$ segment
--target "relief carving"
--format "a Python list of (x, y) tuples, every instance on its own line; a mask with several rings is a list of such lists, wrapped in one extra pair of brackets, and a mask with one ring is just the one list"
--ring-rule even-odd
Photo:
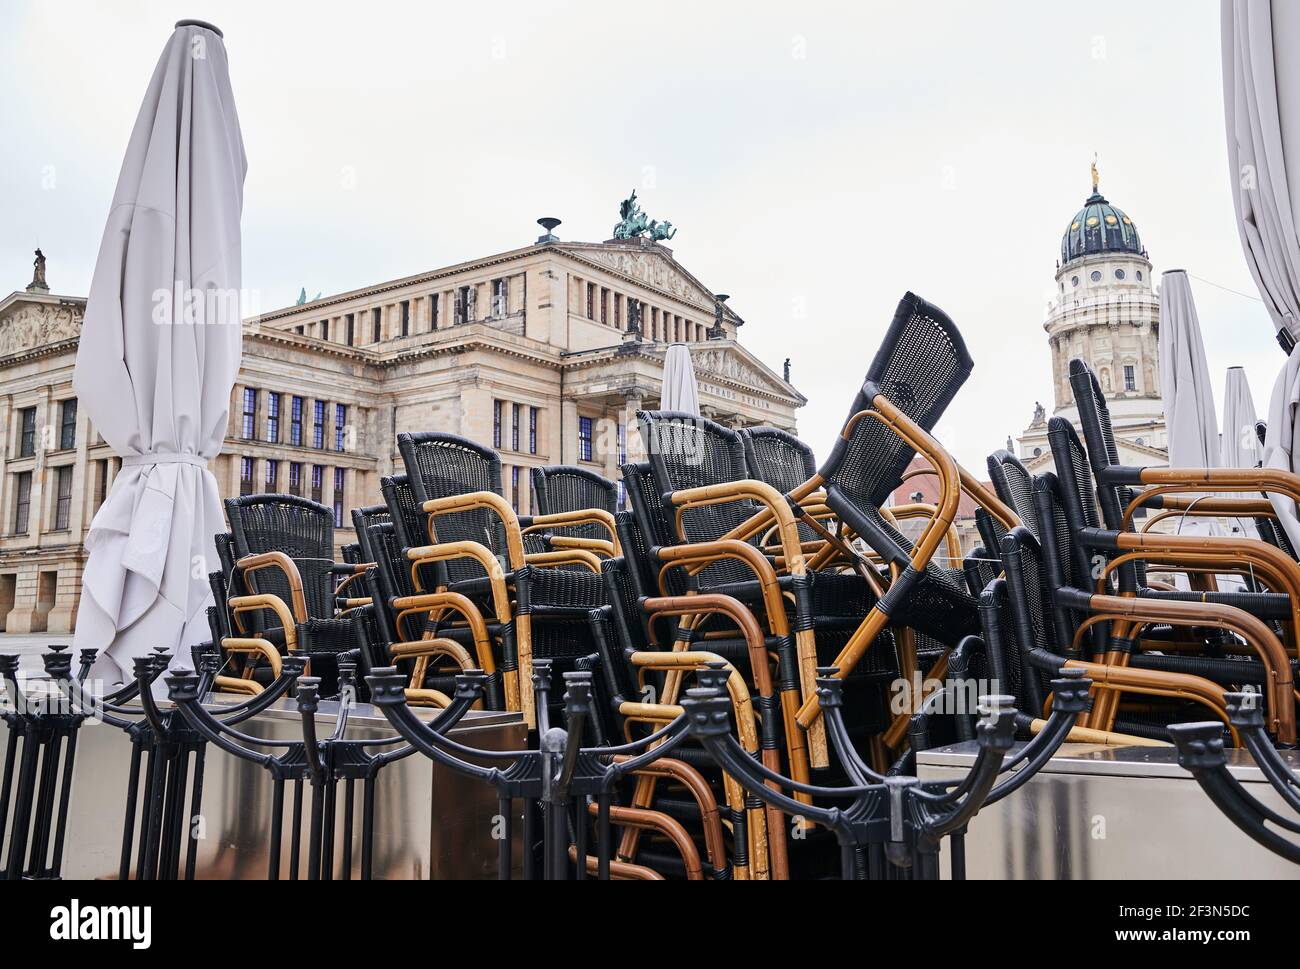
[(0, 356), (7, 355), (75, 338), (80, 334), (81, 310), (66, 305), (26, 304), (18, 307), (0, 320)]
[(662, 292), (666, 292), (700, 307), (709, 308), (712, 304), (705, 300), (696, 286), (674, 271), (662, 257), (641, 252), (626, 252), (611, 249), (586, 253), (593, 259)]

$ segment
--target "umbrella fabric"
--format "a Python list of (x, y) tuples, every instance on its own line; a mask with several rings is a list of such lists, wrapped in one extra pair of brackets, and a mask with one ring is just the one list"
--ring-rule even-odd
[(1186, 273), (1180, 270), (1163, 273), (1160, 297), (1160, 325), (1158, 350), (1163, 403), (1167, 428), (1170, 466), (1182, 468), (1207, 468), (1219, 466), (1220, 450), (1216, 412), (1199, 322)]
[[(1300, 33), (1300, 4), (1289, 0), (1222, 0), (1221, 11), (1224, 98), (1229, 160), (1238, 225), (1246, 259), (1276, 329), (1300, 339), (1300, 124), (1300, 60), (1291, 48)], [(1289, 471), (1300, 471), (1300, 455), (1295, 448), (1297, 404), (1300, 400), (1300, 354), (1292, 353), (1273, 387), (1264, 452), (1264, 466)], [(1300, 519), (1295, 502), (1283, 496), (1269, 495), (1279, 519), (1293, 543), (1300, 542)]]
[(1227, 468), (1253, 468), (1259, 465), (1261, 458), (1260, 447), (1256, 430), (1257, 418), (1253, 399), (1244, 369), (1240, 367), (1231, 367), (1227, 371), (1224, 399), (1221, 457), (1221, 466)]
[(661, 409), (680, 412), (700, 416), (700, 409), (697, 382), (689, 350), (686, 345), (678, 343), (669, 346), (665, 358), (661, 399)]
[(215, 533), (224, 528), (217, 484), (206, 463), (218, 454), (227, 428), (230, 396), (240, 363), (241, 208), (246, 162), (222, 38), (210, 27), (178, 23), (157, 64), (129, 140), (92, 281), (74, 375), (74, 387), (95, 428), (122, 458), (122, 468), (89, 530), (75, 645), (102, 651), (93, 674), (107, 685), (132, 675), (132, 659), (160, 646), (178, 652), (205, 637), (205, 608), (211, 601), (207, 580)]

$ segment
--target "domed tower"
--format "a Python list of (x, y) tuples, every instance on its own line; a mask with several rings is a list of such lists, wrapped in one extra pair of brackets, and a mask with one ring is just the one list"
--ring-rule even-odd
[[(1109, 405), (1117, 441), (1127, 453), (1120, 456), (1123, 462), (1144, 465), (1164, 463), (1166, 442), (1157, 363), (1159, 300), (1152, 283), (1150, 261), (1132, 218), (1101, 195), (1096, 164), (1092, 168), (1093, 191), (1064, 229), (1056, 275), (1056, 293), (1043, 324), (1051, 347), (1055, 413), (1078, 425), (1078, 415), (1069, 381), (1069, 360), (1076, 357), (1086, 360), (1096, 372)], [(1022, 458), (1043, 468), (1051, 462), (1046, 440), (1046, 409), (1039, 404), (1032, 424), (1021, 438), (1019, 451)]]

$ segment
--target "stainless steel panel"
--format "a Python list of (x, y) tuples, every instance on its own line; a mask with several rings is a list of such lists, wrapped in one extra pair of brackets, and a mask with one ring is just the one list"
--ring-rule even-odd
[[(965, 842), (968, 878), (1007, 879), (1112, 879), (1145, 878), (1181, 879), (1300, 878), (1300, 869), (1252, 841), (1219, 812), (1188, 772), (1179, 767), (1173, 748), (1120, 748), (1068, 745), (1020, 790), (982, 812), (972, 822)], [(918, 774), (926, 780), (962, 776), (973, 762), (977, 748), (974, 743), (938, 748), (919, 755)], [(1244, 751), (1229, 751), (1229, 769), (1264, 803), (1291, 814)], [(1300, 754), (1291, 750), (1284, 754), (1293, 768), (1300, 768)], [(950, 859), (945, 847), (944, 870), (947, 876)]]
[[(493, 791), (486, 785), (438, 767), (418, 753), (385, 767), (377, 777), (373, 877), (393, 879), (495, 878), (497, 842), (491, 836), (497, 805)], [(197, 870), (198, 878), (266, 878), (272, 782), (267, 770), (209, 746), (206, 755)], [(116, 878), (119, 861), (131, 744), (121, 730), (91, 721), (79, 733), (63, 872), (65, 878)], [(471, 711), (452, 734), (459, 742), (485, 750), (520, 749), (526, 741), (526, 728), (518, 714)], [(283, 701), (238, 728), (251, 735), (268, 739), (302, 739), (296, 704)], [(394, 733), (378, 710), (363, 704), (355, 709), (349, 721), (349, 739), (391, 737)], [(287, 785), (281, 873), (287, 878), (292, 785)], [(316, 717), (323, 737), (332, 733), (337, 705), (324, 700)], [(360, 844), (354, 844), (352, 858), (353, 878), (360, 874)], [(355, 823), (360, 828), (361, 788), (357, 784)], [(341, 844), (335, 844), (336, 878), (341, 874)], [(304, 812), (309, 811), (309, 788), (304, 784)], [(0, 750), (8, 729), (0, 722)], [(344, 785), (339, 785), (341, 823)]]

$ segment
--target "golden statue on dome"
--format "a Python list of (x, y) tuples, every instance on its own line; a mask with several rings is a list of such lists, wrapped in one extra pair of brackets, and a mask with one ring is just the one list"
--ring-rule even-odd
[(1094, 158), (1090, 166), (1091, 170), (1092, 185), (1094, 194), (1097, 194), (1099, 190), (1099, 172), (1097, 166), (1097, 153), (1094, 153)]

